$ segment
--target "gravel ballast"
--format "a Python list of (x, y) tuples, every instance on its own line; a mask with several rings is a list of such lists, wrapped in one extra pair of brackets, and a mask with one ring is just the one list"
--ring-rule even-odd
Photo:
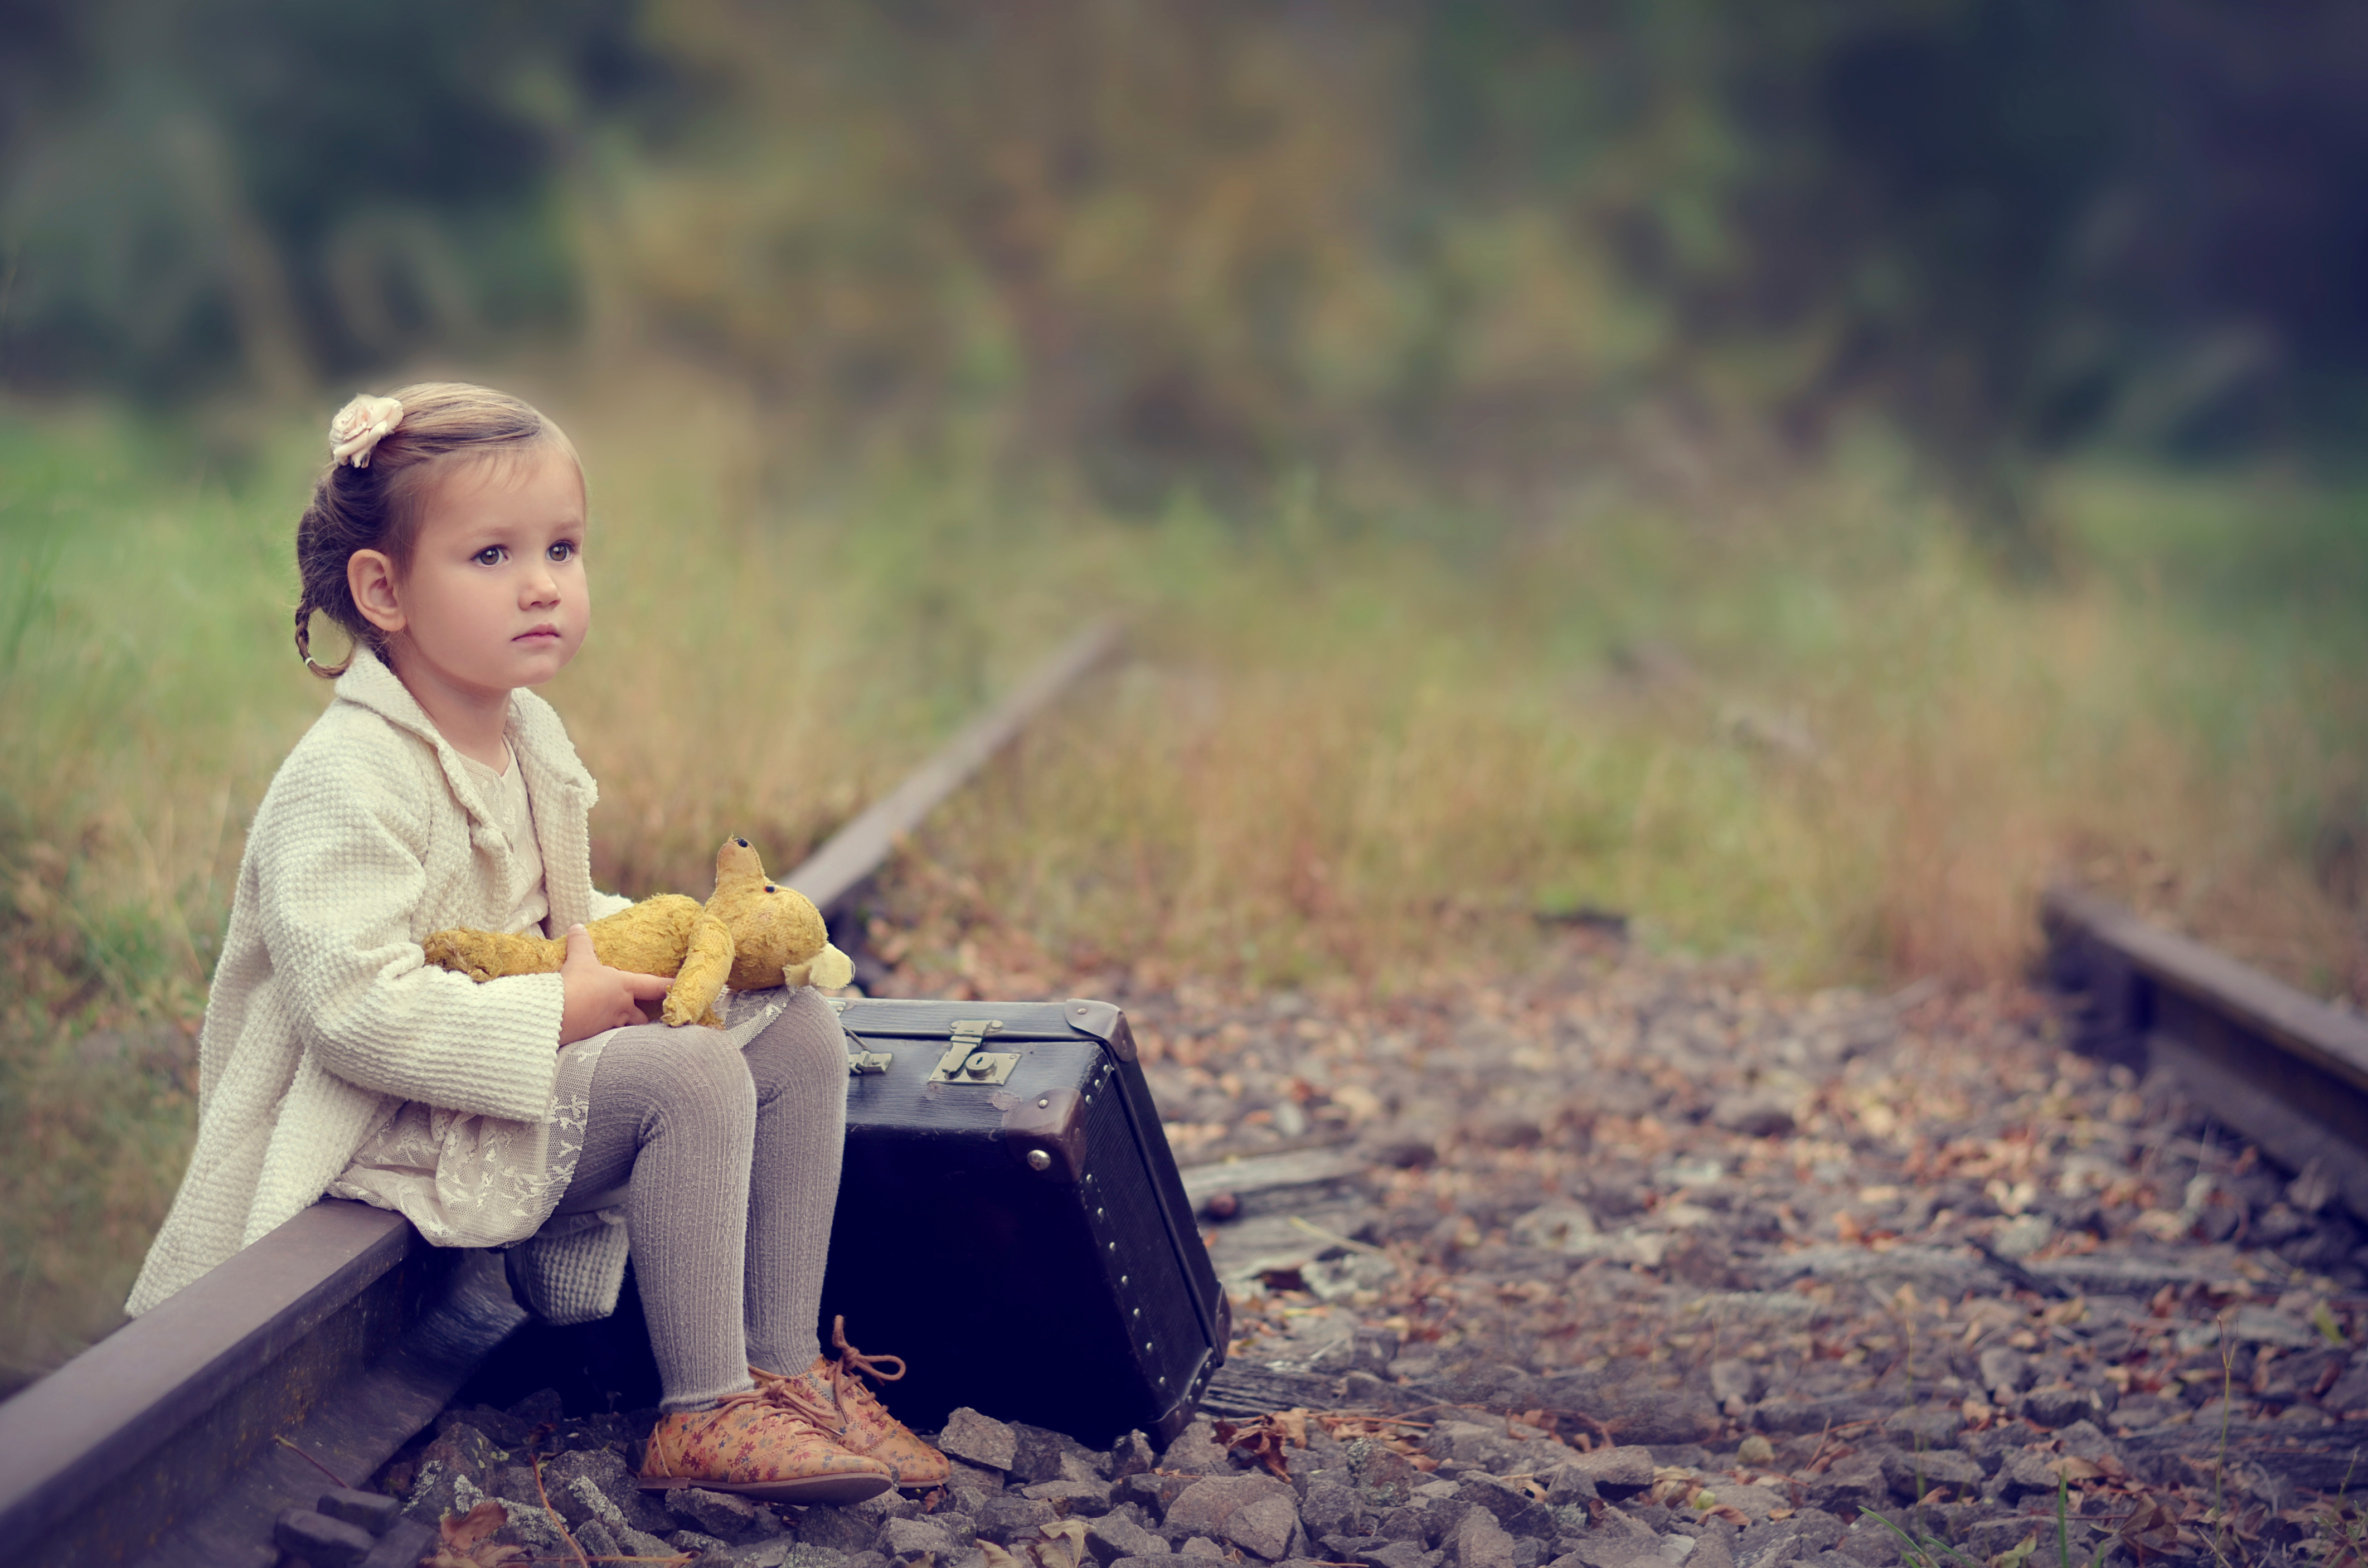
[(954, 1478), (939, 1491), (842, 1508), (770, 1508), (709, 1493), (641, 1494), (630, 1482), (650, 1412), (570, 1415), (543, 1395), (507, 1410), (450, 1410), (377, 1479), (420, 1520), (500, 1500), (510, 1540), (541, 1557), (622, 1555), (809, 1568), (1128, 1565), (1183, 1556), (1399, 1568), (1882, 1567), (1903, 1560), (1902, 1528), (1973, 1562), (2350, 1562), (2354, 1450), (2368, 1448), (2362, 1233), (2319, 1173), (2274, 1167), (2161, 1082), (2069, 1052), (2049, 1000), (2028, 991), (1782, 994), (1735, 969), (1653, 958), (1584, 930), (1520, 981), (1411, 988), (1397, 997), (1228, 994), (1199, 985), (1144, 995), (1080, 980), (1125, 1006), (1235, 1312), (1235, 1347), (1194, 1425), (1158, 1454), (1137, 1434), (1107, 1451), (968, 1410), (947, 1424)]

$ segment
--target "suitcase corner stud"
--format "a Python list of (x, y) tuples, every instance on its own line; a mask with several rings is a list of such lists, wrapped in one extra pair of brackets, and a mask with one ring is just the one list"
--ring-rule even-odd
[(1226, 1349), (1230, 1310), (1207, 1257), (1121, 1010), (1108, 1003), (946, 1003), (855, 999), (839, 1010), (851, 1046), (847, 1146), (825, 1290), (824, 1319), (844, 1312), (850, 1338), (906, 1358), (909, 1372), (894, 1395), (897, 1415), (925, 1428), (960, 1404), (1103, 1442), (1135, 1427), (1164, 1438), (1187, 1423)]

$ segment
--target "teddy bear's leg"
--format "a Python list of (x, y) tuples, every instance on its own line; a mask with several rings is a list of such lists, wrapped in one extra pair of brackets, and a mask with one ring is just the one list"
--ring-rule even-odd
[(663, 1021), (670, 1025), (713, 1021), (718, 1028), (721, 1021), (714, 1006), (731, 971), (734, 943), (729, 928), (714, 915), (703, 915), (691, 932), (689, 945), (663, 1008)]

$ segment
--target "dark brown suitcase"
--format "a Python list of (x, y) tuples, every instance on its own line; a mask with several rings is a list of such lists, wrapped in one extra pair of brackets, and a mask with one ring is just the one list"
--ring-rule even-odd
[(1230, 1310), (1201, 1238), (1121, 1012), (1108, 1003), (932, 1002), (882, 999), (837, 1002), (851, 1056), (845, 1160), (824, 1292), (824, 1324), (844, 1313), (849, 1340), (869, 1353), (903, 1357), (908, 1374), (884, 1392), (895, 1415), (926, 1431), (959, 1405), (1064, 1432), (1097, 1447), (1135, 1428), (1164, 1443), (1188, 1424), (1230, 1340)]

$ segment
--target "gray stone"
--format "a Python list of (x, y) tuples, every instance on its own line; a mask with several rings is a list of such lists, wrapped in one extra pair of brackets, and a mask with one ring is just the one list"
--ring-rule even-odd
[(1746, 1404), (1755, 1402), (1765, 1392), (1766, 1380), (1763, 1369), (1748, 1361), (1734, 1358), (1725, 1358), (1713, 1363), (1710, 1371), (1713, 1394), (1723, 1405), (1735, 1401)]
[(2357, 1410), (2368, 1411), (2368, 1363), (2347, 1370), (2318, 1401), (2322, 1408), (2331, 1412), (2347, 1413)]
[(1606, 1406), (1605, 1426), (1633, 1445), (1664, 1445), (1700, 1442), (1710, 1439), (1724, 1428), (1723, 1417), (1707, 1394), (1689, 1390), (1661, 1390), (1631, 1386)]
[(1408, 1541), (1428, 1547), (1428, 1535), (1421, 1508), (1409, 1505), (1403, 1505), (1383, 1511), (1372, 1527), (1374, 1534), (1387, 1540)]
[(1157, 1466), (1159, 1470), (1188, 1474), (1229, 1475), (1235, 1471), (1228, 1450), (1215, 1440), (1213, 1421), (1205, 1416), (1196, 1418), (1162, 1452)]
[(768, 1508), (744, 1497), (694, 1487), (666, 1493), (666, 1506), (677, 1521), (732, 1544), (766, 1539), (783, 1533), (781, 1524)]
[(1154, 1519), (1164, 1519), (1175, 1499), (1197, 1481), (1197, 1476), (1141, 1473), (1125, 1478), (1117, 1483), (1113, 1491), (1113, 1504), (1133, 1504), (1144, 1508), (1148, 1517)]
[(543, 1462), (543, 1483), (554, 1505), (572, 1525), (584, 1517), (598, 1517), (615, 1528), (614, 1516), (629, 1513), (628, 1502), (641, 1495), (621, 1457), (613, 1449), (600, 1448), (565, 1451)]
[(1720, 1096), (1712, 1107), (1709, 1118), (1715, 1126), (1738, 1135), (1756, 1138), (1783, 1137), (1794, 1131), (1794, 1118), (1783, 1100), (1767, 1094), (1736, 1093)]
[[(1162, 1554), (1113, 1559), (1105, 1568), (1174, 1568), (1172, 1557)], [(1161, 1543), (1163, 1554), (1166, 1542)]]
[(273, 1540), (281, 1550), (316, 1568), (354, 1568), (377, 1542), (370, 1531), (342, 1519), (332, 1517), (311, 1509), (289, 1509), (275, 1520)]
[(1319, 1539), (1335, 1534), (1358, 1535), (1365, 1512), (1353, 1489), (1326, 1479), (1312, 1480), (1302, 1499), (1301, 1513), (1304, 1527), (1311, 1536)]
[(1059, 1481), (1097, 1481), (1104, 1479), (1098, 1456), (1075, 1438), (1056, 1431), (1014, 1422), (1015, 1453), (1006, 1484), (1030, 1484)]
[[(700, 1554), (720, 1553), (729, 1549), (729, 1543), (720, 1539), (688, 1528), (672, 1532), (665, 1538), (669, 1544), (678, 1551)], [(555, 1546), (559, 1544), (554, 1533), (549, 1544)], [(517, 1517), (514, 1513), (511, 1519), (515, 1525)]]
[(1983, 1387), (1988, 1391), (2020, 1391), (2029, 1380), (2029, 1360), (2022, 1353), (2006, 1346), (1991, 1346), (1981, 1351), (1976, 1360)]
[(1394, 1540), (1367, 1553), (1365, 1561), (1375, 1568), (1437, 1568), (1443, 1556), (1441, 1552), (1425, 1551), (1418, 1543), (1401, 1540)]
[(1856, 1517), (1859, 1509), (1883, 1501), (1891, 1485), (1884, 1475), (1884, 1455), (1862, 1452), (1844, 1458), (1808, 1483), (1805, 1495), (1810, 1506), (1846, 1517)]
[(1108, 1511), (1111, 1505), (1113, 1489), (1112, 1483), (1097, 1479), (1085, 1480), (1051, 1480), (1021, 1487), (1019, 1494), (1024, 1498), (1050, 1503), (1061, 1515), (1085, 1517), (1097, 1517)]
[(2110, 1438), (2092, 1422), (2084, 1419), (2073, 1422), (2057, 1430), (2055, 1439), (2060, 1449), (2068, 1455), (2091, 1460), (2111, 1457), (2119, 1461), (2123, 1457), (2120, 1447)]
[(1688, 1561), (1687, 1568), (1734, 1568), (1732, 1546), (1736, 1532), (1731, 1527), (1721, 1524), (1713, 1524), (1705, 1528)]
[(1176, 1555), (1214, 1559), (1224, 1562), (1227, 1555), (1225, 1548), (1215, 1540), (1204, 1536), (1189, 1537), (1178, 1549)]
[[(1581, 1477), (1591, 1483), (1596, 1494), (1615, 1498), (1649, 1488), (1653, 1480), (1654, 1461), (1650, 1449), (1644, 1446), (1622, 1446), (1571, 1455), (1557, 1473)], [(1565, 1499), (1549, 1498), (1558, 1505)]]
[(905, 1560), (928, 1555), (939, 1561), (949, 1560), (955, 1549), (955, 1542), (943, 1525), (931, 1518), (895, 1518), (888, 1521), (880, 1534), (880, 1540), (888, 1556), (894, 1560)]
[(1087, 1527), (1085, 1543), (1087, 1553), (1098, 1562), (1107, 1566), (1125, 1558), (1149, 1558), (1167, 1555), (1172, 1549), (1165, 1539), (1144, 1528), (1122, 1513), (1094, 1519)]
[(952, 1411), (935, 1444), (941, 1451), (985, 1468), (1007, 1472), (1012, 1470), (1019, 1442), (1013, 1427), (966, 1406)]
[(1443, 1420), (1434, 1424), (1426, 1440), (1424, 1450), (1430, 1458), (1494, 1471), (1506, 1466), (1512, 1457), (1513, 1448), (1500, 1430), (1465, 1421)]
[(571, 1528), (595, 1519), (613, 1529), (622, 1528), (626, 1522), (619, 1505), (588, 1476), (577, 1475), (562, 1480), (554, 1487), (547, 1471), (545, 1488), (552, 1500), (552, 1506), (559, 1510)]
[(1886, 1408), (1855, 1393), (1808, 1397), (1789, 1396), (1766, 1398), (1751, 1412), (1751, 1420), (1759, 1430), (1774, 1435), (1815, 1434), (1837, 1426), (1863, 1419), (1881, 1419)]
[(2020, 1413), (2040, 1426), (2053, 1429), (2103, 1414), (2102, 1402), (2095, 1393), (2067, 1382), (2057, 1382), (2032, 1390), (2023, 1397)]
[(523, 1503), (506, 1498), (499, 1500), (506, 1513), (506, 1523), (495, 1538), (500, 1543), (518, 1545), (538, 1553), (565, 1550), (557, 1528), (550, 1512), (538, 1503)]
[(1259, 1497), (1235, 1510), (1224, 1527), (1225, 1538), (1240, 1548), (1273, 1562), (1292, 1555), (1294, 1548), (1304, 1540), (1294, 1499), (1287, 1494)]
[(1900, 1537), (1884, 1524), (1861, 1517), (1835, 1551), (1861, 1568), (1891, 1568), (1904, 1561)]
[(1157, 1454), (1147, 1437), (1139, 1430), (1132, 1430), (1117, 1440), (1110, 1450), (1109, 1474), (1115, 1481), (1151, 1471), (1157, 1463)]
[(1513, 1541), (1511, 1536), (1486, 1510), (1474, 1508), (1441, 1543), (1449, 1568), (1513, 1568)]
[(1964, 1424), (1960, 1410), (1941, 1406), (1920, 1406), (1901, 1410), (1884, 1420), (1883, 1431), (1904, 1449), (1937, 1449), (1956, 1448)]
[(1509, 1536), (1552, 1537), (1557, 1525), (1551, 1507), (1510, 1484), (1488, 1475), (1468, 1475), (1459, 1478), (1454, 1497), (1486, 1511)]
[(2055, 1461), (2042, 1454), (2021, 1452), (2009, 1456), (1998, 1475), (1985, 1492), (1995, 1494), (1996, 1500), (2013, 1505), (2032, 1495), (2053, 1497), (2058, 1489), (2058, 1477), (2052, 1466)]
[(597, 1518), (588, 1518), (581, 1524), (571, 1528), (577, 1549), (588, 1559), (612, 1559), (622, 1554), (621, 1545), (606, 1523)]
[(1056, 1522), (1060, 1515), (1052, 1503), (1015, 1494), (1007, 1494), (989, 1499), (976, 1516), (976, 1536), (1005, 1546), (1019, 1539), (1041, 1539), (1041, 1527)]
[(1450, 1491), (1450, 1494), (1427, 1497), (1417, 1504), (1424, 1526), (1426, 1544), (1440, 1549), (1453, 1531), (1474, 1508), (1474, 1505), (1455, 1499)]
[(637, 1557), (666, 1558), (674, 1554), (669, 1543), (659, 1536), (629, 1526), (616, 1532), (618, 1542), (625, 1554)]
[(731, 1548), (700, 1561), (700, 1568), (783, 1568), (797, 1550), (796, 1543), (785, 1538), (774, 1539)]
[(1582, 1539), (1570, 1553), (1555, 1560), (1556, 1568), (1631, 1568), (1658, 1561), (1657, 1540), (1650, 1535), (1608, 1531), (1592, 1533)]
[(1978, 1489), (1987, 1477), (1979, 1462), (1970, 1455), (1953, 1449), (1929, 1449), (1920, 1454), (1895, 1451), (1882, 1456), (1883, 1473), (1892, 1494), (1911, 1504), (1936, 1486), (1949, 1486), (1967, 1493)]
[(1547, 1475), (1548, 1506), (1558, 1512), (1567, 1508), (1582, 1506), (1587, 1503), (1600, 1498), (1600, 1493), (1591, 1474), (1567, 1463), (1559, 1466)]
[(1165, 1519), (1166, 1530), (1171, 1540), (1195, 1532), (1222, 1537), (1271, 1562), (1284, 1558), (1300, 1525), (1295, 1494), (1287, 1484), (1261, 1473), (1224, 1477), (1212, 1477), (1196, 1482), (1176, 1498)]
[(1005, 1472), (998, 1469), (974, 1464), (959, 1457), (948, 1454), (949, 1475), (946, 1484), (950, 1491), (967, 1491), (985, 1495), (991, 1495), (1002, 1490), (1005, 1483)]
[(871, 1550), (883, 1522), (878, 1514), (866, 1509), (861, 1504), (846, 1507), (818, 1505), (805, 1507), (797, 1518), (796, 1532), (800, 1544), (849, 1553)]

